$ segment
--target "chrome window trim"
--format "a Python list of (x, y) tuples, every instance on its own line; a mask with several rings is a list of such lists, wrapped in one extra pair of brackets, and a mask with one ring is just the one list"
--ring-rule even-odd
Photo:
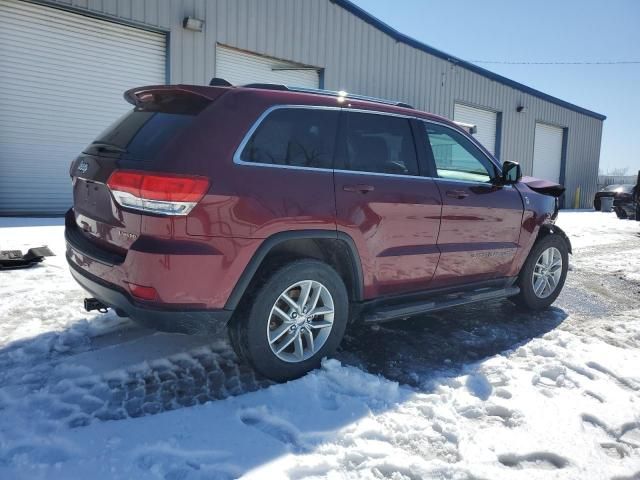
[[(297, 104), (280, 104), (273, 105), (265, 110), (252, 125), (244, 136), (233, 156), (233, 163), (238, 165), (285, 169), (327, 172), (352, 173), (368, 175), (383, 176), (406, 178), (430, 178), (435, 180), (439, 179), (453, 181), (458, 181), (458, 180), (446, 179), (439, 177), (433, 177), (426, 175), (410, 175), (338, 169), (318, 167), (309, 167), (289, 165), (284, 165), (245, 161), (241, 159), (241, 154), (252, 136), (269, 114), (277, 110), (284, 109), (301, 109), (318, 110), (341, 111), (382, 115), (402, 118), (439, 125), (460, 134), (461, 132), (447, 124), (439, 121), (426, 119), (413, 115), (363, 109), (350, 109), (343, 107)], [(489, 156), (484, 151), (476, 139), (469, 135), (466, 135), (481, 153), (483, 155), (500, 171), (501, 167)], [(461, 182), (482, 185), (486, 185), (487, 183), (460, 180)]]
[(437, 182), (453, 182), (466, 184), (478, 186), (498, 186), (501, 188), (513, 188), (513, 184), (501, 184), (497, 185), (496, 183), (488, 182), (482, 182), (467, 180), (462, 180), (440, 177), (428, 177)]
[(353, 174), (361, 175), (378, 176), (395, 178), (414, 179), (425, 179), (434, 180), (434, 178), (422, 175), (391, 174), (387, 173), (379, 172), (372, 172), (355, 170), (333, 169), (334, 173)]

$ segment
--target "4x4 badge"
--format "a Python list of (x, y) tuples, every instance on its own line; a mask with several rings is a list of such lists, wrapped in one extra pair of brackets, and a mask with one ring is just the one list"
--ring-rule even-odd
[(77, 168), (81, 173), (86, 173), (86, 170), (87, 172), (89, 166), (87, 162), (83, 161), (81, 161)]

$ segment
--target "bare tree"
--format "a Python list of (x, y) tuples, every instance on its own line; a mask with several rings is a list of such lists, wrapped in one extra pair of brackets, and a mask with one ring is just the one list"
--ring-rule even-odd
[(603, 175), (612, 176), (625, 176), (628, 174), (629, 168), (627, 167), (616, 167), (618, 168), (613, 168), (606, 171), (607, 172)]

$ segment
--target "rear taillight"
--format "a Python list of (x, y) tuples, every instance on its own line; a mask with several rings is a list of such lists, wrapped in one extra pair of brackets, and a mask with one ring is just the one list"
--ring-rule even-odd
[(209, 188), (209, 180), (203, 177), (141, 172), (129, 170), (115, 170), (109, 178), (107, 184), (118, 204), (124, 207), (164, 215), (187, 215), (203, 197)]

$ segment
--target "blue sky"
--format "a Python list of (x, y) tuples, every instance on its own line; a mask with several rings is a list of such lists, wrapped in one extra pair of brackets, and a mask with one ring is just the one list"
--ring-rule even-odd
[[(640, 0), (545, 0), (523, 1), (497, 0), (352, 0), (359, 6), (398, 30), (429, 45), (466, 60), (535, 61), (603, 61), (640, 60)], [(557, 97), (607, 116), (604, 126), (600, 164), (602, 170), (627, 166), (631, 174), (640, 169), (640, 65), (506, 65), (482, 64), (483, 67)]]

